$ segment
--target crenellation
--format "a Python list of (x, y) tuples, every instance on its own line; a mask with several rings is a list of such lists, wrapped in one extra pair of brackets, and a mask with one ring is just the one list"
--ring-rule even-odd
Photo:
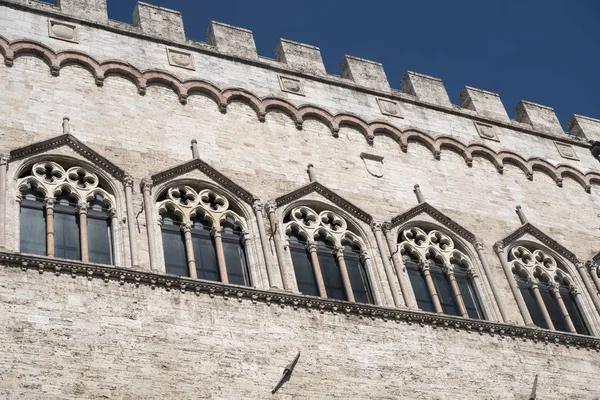
[(407, 71), (401, 80), (401, 87), (403, 92), (413, 96), (422, 101), (434, 104), (448, 107), (452, 107), (452, 104), (443, 83), (441, 79), (436, 78), (410, 71)]
[(564, 131), (555, 113), (553, 108), (526, 101), (520, 101), (517, 105), (514, 111), (518, 121), (524, 123), (528, 124), (539, 130), (558, 135), (564, 135)]
[(376, 62), (363, 59), (356, 57), (345, 55), (340, 64), (340, 74), (342, 78), (349, 79), (362, 86), (384, 91), (391, 91), (390, 86), (382, 64)]
[(237, 27), (214, 21), (211, 21), (206, 37), (207, 43), (215, 47), (221, 52), (225, 54), (236, 56), (248, 59), (257, 60), (258, 56), (252, 31), (244, 28)]
[(142, 32), (149, 35), (176, 42), (185, 42), (186, 39), (182, 17), (181, 13), (177, 11), (141, 2), (138, 2), (133, 13), (133, 25), (140, 28)]
[(107, 0), (56, 0), (56, 5), (63, 13), (80, 18), (104, 24), (108, 23), (107, 4)]
[(499, 94), (483, 90), (465, 86), (459, 96), (459, 102), (462, 107), (467, 109), (476, 111), (480, 115), (508, 122), (510, 119), (501, 100)]
[(600, 120), (592, 118), (579, 115), (573, 115), (569, 120), (567, 124), (567, 128), (571, 135), (588, 141), (592, 141), (596, 142), (600, 141)]
[(321, 55), (320, 50), (318, 47), (313, 46), (284, 39), (280, 39), (275, 49), (276, 60), (281, 63), (300, 71), (320, 75), (326, 74), (326, 72)]

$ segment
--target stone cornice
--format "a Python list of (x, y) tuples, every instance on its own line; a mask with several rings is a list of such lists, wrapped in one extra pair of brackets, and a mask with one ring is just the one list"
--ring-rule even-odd
[(115, 282), (133, 291), (141, 285), (148, 286), (153, 289), (176, 290), (189, 294), (216, 296), (271, 305), (318, 312), (351, 315), (400, 323), (416, 324), (436, 328), (469, 332), (516, 339), (518, 338), (549, 344), (575, 346), (600, 351), (600, 338), (543, 329), (534, 327), (520, 326), (405, 309), (386, 307), (313, 297), (273, 290), (265, 290), (234, 285), (228, 285), (217, 282), (196, 280), (146, 271), (37, 256), (32, 256), (0, 251), (0, 263), (12, 268), (19, 268), (24, 271), (33, 270), (38, 271), (37, 277), (44, 273), (53, 273), (57, 275), (69, 275), (75, 279), (101, 280), (106, 283)]
[(395, 217), (391, 221), (391, 227), (396, 227), (412, 219), (418, 215), (424, 213), (430, 216), (435, 220), (447, 228), (453, 233), (458, 235), (469, 242), (475, 245), (477, 241), (476, 236), (471, 232), (450, 218), (440, 211), (426, 202), (424, 202), (411, 209)]
[(505, 248), (512, 244), (517, 240), (526, 234), (530, 234), (552, 250), (564, 257), (569, 261), (574, 264), (578, 263), (580, 261), (575, 254), (571, 252), (562, 245), (528, 222), (514, 231), (505, 238), (495, 244), (500, 244)]
[(64, 14), (50, 5), (43, 4), (43, 8), (33, 8), (29, 6), (14, 3), (4, 0), (0, 0), (0, 6), (5, 6), (30, 12), (60, 18), (67, 21), (79, 23), (115, 33), (154, 42), (162, 43), (169, 46), (210, 55), (214, 57), (226, 59), (304, 78), (376, 96), (383, 97), (455, 115), (532, 135), (567, 143), (577, 146), (589, 148), (589, 143), (564, 135), (556, 135), (536, 130), (532, 126), (515, 121), (503, 121), (475, 114), (472, 111), (455, 106), (446, 106), (435, 104), (420, 100), (415, 97), (393, 89), (389, 92), (362, 86), (350, 80), (333, 75), (319, 75), (297, 70), (281, 63), (266, 58), (252, 59), (223, 53), (207, 43), (189, 40), (184, 43), (171, 41), (143, 33), (137, 28), (121, 22), (110, 20), (106, 25)]
[(109, 173), (122, 182), (125, 182), (127, 176), (126, 172), (86, 145), (81, 142), (71, 134), (64, 134), (46, 140), (34, 143), (30, 145), (15, 149), (10, 152), (10, 162), (28, 157), (64, 146), (69, 147), (89, 161), (95, 166)]
[(440, 159), (442, 149), (448, 149), (461, 155), (470, 168), (473, 164), (473, 157), (478, 156), (488, 159), (501, 174), (506, 163), (515, 165), (522, 170), (528, 179), (532, 180), (534, 171), (545, 173), (561, 188), (564, 177), (570, 177), (579, 183), (589, 193), (592, 183), (600, 185), (600, 172), (592, 171), (585, 173), (568, 164), (553, 164), (539, 157), (525, 158), (513, 151), (507, 150), (496, 151), (484, 144), (476, 142), (466, 144), (450, 136), (435, 136), (415, 128), (409, 127), (402, 130), (389, 122), (377, 120), (370, 122), (356, 115), (344, 113), (334, 115), (321, 107), (305, 104), (298, 107), (282, 98), (270, 97), (261, 98), (246, 90), (237, 88), (221, 89), (211, 83), (197, 79), (183, 81), (170, 73), (159, 70), (140, 71), (125, 61), (111, 60), (100, 62), (85, 53), (71, 50), (56, 52), (41, 43), (29, 40), (18, 40), (10, 42), (0, 36), (0, 52), (4, 57), (5, 65), (12, 66), (15, 58), (20, 54), (34, 55), (44, 60), (49, 67), (52, 75), (59, 76), (62, 67), (73, 63), (81, 65), (90, 71), (98, 86), (102, 86), (107, 75), (112, 74), (123, 76), (135, 83), (140, 94), (145, 94), (148, 85), (160, 84), (170, 88), (177, 94), (180, 102), (186, 105), (189, 94), (202, 93), (215, 101), (220, 112), (226, 113), (228, 105), (234, 101), (241, 101), (249, 105), (255, 112), (259, 121), (264, 122), (269, 111), (275, 110), (282, 111), (294, 121), (297, 129), (301, 130), (305, 120), (312, 118), (317, 119), (327, 126), (336, 138), (341, 126), (349, 126), (362, 133), (368, 143), (372, 144), (377, 134), (388, 135), (398, 142), (402, 151), (406, 152), (410, 142), (418, 142), (428, 148), (436, 159)]
[(155, 174), (150, 177), (150, 178), (154, 186), (174, 179), (190, 171), (197, 169), (212, 179), (218, 184), (232, 192), (235, 195), (249, 204), (252, 205), (257, 198), (249, 192), (237, 184), (204, 161), (200, 159), (194, 159)]
[(316, 181), (308, 184), (275, 199), (275, 203), (279, 207), (286, 204), (303, 197), (313, 192), (318, 193), (351, 215), (368, 224), (373, 220), (373, 217), (368, 213), (357, 207), (320, 183)]

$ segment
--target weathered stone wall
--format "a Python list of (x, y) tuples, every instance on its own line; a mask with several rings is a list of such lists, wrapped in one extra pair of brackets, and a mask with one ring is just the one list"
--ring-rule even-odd
[[(91, 23), (63, 16), (53, 7), (36, 5), (47, 14), (0, 2), (0, 39), (6, 64), (0, 64), (0, 153), (59, 135), (63, 115), (71, 117), (71, 134), (133, 176), (137, 247), (141, 269), (149, 270), (148, 242), (139, 183), (142, 178), (191, 159), (190, 140), (197, 139), (201, 158), (266, 203), (307, 183), (306, 165), (314, 163), (318, 181), (380, 221), (387, 221), (417, 205), (412, 189), (418, 183), (427, 201), (481, 239), (492, 276), (507, 306), (508, 322), (524, 323), (492, 246), (520, 226), (514, 207), (520, 204), (531, 222), (582, 260), (590, 259), (598, 250), (599, 187), (595, 181), (578, 181), (563, 171), (599, 174), (600, 168), (583, 137), (594, 138), (594, 120), (581, 118), (573, 137), (562, 132), (551, 109), (521, 102), (516, 111), (520, 122), (509, 121), (497, 95), (468, 87), (461, 95), (461, 107), (451, 105), (441, 81), (410, 72), (403, 81), (404, 94), (390, 90), (381, 65), (348, 56), (342, 64), (342, 78), (324, 75), (319, 49), (284, 40), (277, 48), (277, 62), (257, 56), (251, 32), (215, 23), (209, 32), (209, 44), (184, 41), (178, 14), (141, 4), (134, 28), (102, 21), (102, 1), (85, 3), (95, 11)], [(186, 294), (60, 277), (5, 268), (0, 271), (2, 370), (0, 393), (9, 398), (136, 398), (265, 398), (296, 350), (303, 350), (302, 363), (279, 398), (524, 398), (531, 388), (533, 375), (540, 374), (540, 398), (598, 398), (600, 389), (594, 376), (600, 356), (594, 351), (422, 326), (313, 312)], [(110, 72), (98, 80), (98, 73), (80, 66), (82, 57), (54, 66), (55, 55), (49, 52), (71, 50), (87, 54), (99, 62), (116, 59), (140, 70), (163, 70), (183, 81), (196, 78), (224, 90), (238, 87), (259, 98), (276, 97), (293, 105), (258, 111), (238, 96), (221, 113), (215, 97), (192, 91), (181, 97), (176, 80), (168, 84), (165, 73), (157, 73), (140, 93), (139, 78)], [(15, 175), (26, 159), (9, 163), (6, 214), (6, 248), (18, 252), (18, 208)], [(505, 150), (525, 160), (539, 160), (530, 177), (514, 163), (504, 162), (501, 174), (491, 160), (476, 153), (484, 146), (496, 152)], [(131, 267), (123, 187), (115, 179), (120, 247), (124, 266)], [(393, 306), (388, 283), (373, 235), (366, 226), (366, 240), (374, 262), (384, 306)], [(78, 26), (77, 43), (49, 37), (48, 18)], [(258, 288), (269, 289), (257, 234), (252, 239)], [(339, 118), (305, 118), (300, 126), (292, 111), (305, 103)], [(169, 63), (167, 48), (192, 53), (195, 69), (177, 67)], [(364, 151), (384, 158), (381, 179), (370, 174), (360, 156)], [(280, 76), (299, 79), (303, 95), (282, 89)], [(481, 138), (474, 121), (494, 126), (498, 141)], [(383, 114), (378, 98), (396, 102), (401, 118)], [(571, 146), (579, 161), (561, 157), (554, 141)], [(455, 149), (439, 148), (431, 138), (446, 136)], [(393, 132), (418, 132), (404, 146)], [(66, 2), (62, 11), (77, 16), (78, 2)], [(82, 158), (77, 152), (62, 148), (47, 153)], [(586, 292), (591, 322), (598, 326), (598, 316)], [(476, 144), (469, 159), (453, 139), (465, 145)], [(385, 123), (387, 134), (365, 125), (374, 121)], [(41, 43), (39, 50), (18, 41), (25, 39)], [(344, 121), (337, 131), (327, 124)]]

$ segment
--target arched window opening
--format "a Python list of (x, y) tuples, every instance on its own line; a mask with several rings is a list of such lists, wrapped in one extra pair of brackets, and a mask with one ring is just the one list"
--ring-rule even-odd
[(224, 196), (211, 189), (202, 189), (186, 185), (177, 185), (166, 189), (158, 199), (159, 214), (163, 217), (162, 230), (166, 272), (182, 276), (247, 286), (251, 285), (246, 253), (247, 232), (245, 222), (231, 206), (229, 200)]
[(364, 244), (358, 235), (349, 229), (347, 221), (336, 213), (328, 210), (316, 210), (306, 206), (300, 206), (292, 209), (284, 218), (284, 225), (289, 241), (289, 249), (299, 291), (304, 294), (349, 301), (365, 303), (373, 303), (373, 296), (367, 276), (366, 255)]
[(509, 259), (517, 285), (532, 320), (535, 325), (543, 328), (588, 335), (590, 334), (577, 300), (580, 294), (572, 279), (566, 271), (565, 266), (559, 265), (554, 257), (542, 250), (519, 245), (512, 248), (509, 253)]
[(20, 229), (20, 246), (21, 252), (47, 255), (53, 257), (94, 262), (94, 263), (115, 264), (113, 248), (112, 221), (115, 214), (114, 199), (104, 188), (109, 185), (95, 174), (83, 167), (66, 163), (61, 164), (51, 161), (37, 162), (22, 173), (19, 180), (21, 208)]
[(398, 239), (400, 251), (403, 257), (418, 306), (422, 310), (478, 319), (485, 319), (475, 286), (476, 273), (472, 264), (464, 253), (455, 247), (454, 241), (450, 237), (439, 231), (435, 230), (425, 231), (417, 227), (412, 227), (402, 231)]
[(46, 218), (44, 210), (44, 201), (46, 197), (38, 188), (35, 183), (30, 183), (20, 190), (21, 199), (20, 212), (20, 252), (30, 254), (47, 255), (46, 238)]

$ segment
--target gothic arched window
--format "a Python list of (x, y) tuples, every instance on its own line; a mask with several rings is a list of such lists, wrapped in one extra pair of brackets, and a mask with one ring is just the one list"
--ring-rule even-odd
[(285, 228), (289, 241), (289, 249), (299, 292), (304, 294), (364, 303), (373, 303), (373, 296), (365, 265), (366, 252), (364, 243), (357, 234), (349, 230), (347, 222), (336, 213), (326, 210), (319, 213), (310, 207), (300, 206), (292, 209), (285, 217)]
[(187, 185), (179, 185), (168, 188), (159, 198), (158, 209), (162, 219), (162, 233), (166, 272), (177, 275), (249, 286), (250, 280), (245, 247), (247, 232), (245, 222), (236, 211), (232, 209), (227, 198), (211, 189), (196, 189)]
[(431, 230), (427, 232), (417, 227), (412, 227), (403, 230), (399, 238), (399, 248), (404, 260), (408, 273), (411, 285), (419, 308), (424, 311), (441, 313), (479, 319), (483, 319), (484, 315), (474, 284), (475, 271), (473, 265), (465, 254), (456, 248), (453, 240), (448, 236), (437, 230)]
[(40, 254), (62, 258), (79, 260), (105, 264), (114, 264), (113, 241), (112, 235), (115, 199), (101, 186), (106, 186), (97, 175), (80, 166), (71, 166), (66, 169), (63, 165), (50, 161), (42, 161), (34, 164), (31, 168), (24, 171), (19, 178), (20, 226), (20, 251), (24, 253)]
[(530, 248), (519, 245), (512, 248), (509, 253), (509, 260), (518, 288), (533, 322), (537, 326), (548, 329), (590, 335), (580, 308), (580, 294), (573, 280), (564, 267), (559, 265), (554, 257), (543, 250)]

